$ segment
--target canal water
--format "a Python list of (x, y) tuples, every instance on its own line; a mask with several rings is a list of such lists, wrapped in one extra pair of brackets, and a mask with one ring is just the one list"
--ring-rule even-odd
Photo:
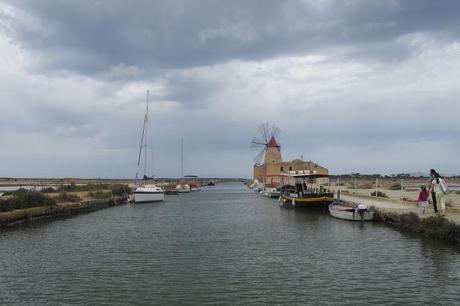
[(387, 227), (370, 223), (364, 225), (333, 219), (327, 213), (289, 210), (278, 207), (277, 201), (264, 198), (240, 184), (210, 186), (200, 192), (166, 197), (165, 203), (125, 205), (52, 222), (42, 222), (0, 232), (0, 304), (36, 304), (179, 305), (252, 304), (353, 305), (406, 304), (455, 305), (460, 303), (460, 253), (458, 249), (439, 243), (404, 234)]

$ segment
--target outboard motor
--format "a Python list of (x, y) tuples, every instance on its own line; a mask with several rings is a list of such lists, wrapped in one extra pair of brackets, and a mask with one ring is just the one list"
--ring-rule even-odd
[(361, 219), (361, 222), (365, 221), (364, 220), (364, 213), (368, 210), (367, 206), (363, 204), (359, 204), (357, 209)]

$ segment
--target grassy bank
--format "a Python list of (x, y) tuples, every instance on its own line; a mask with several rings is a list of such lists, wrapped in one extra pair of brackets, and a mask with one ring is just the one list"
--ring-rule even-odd
[(59, 186), (57, 189), (53, 188), (48, 188), (41, 191), (36, 191), (21, 189), (5, 193), (0, 199), (0, 227), (2, 227), (37, 219), (49, 218), (73, 215), (92, 211), (117, 205), (124, 203), (130, 190), (127, 185), (116, 184), (112, 185), (106, 184), (96, 184), (80, 185), (71, 184)]
[(376, 221), (388, 224), (402, 231), (416, 233), (421, 235), (427, 238), (446, 241), (451, 243), (460, 244), (460, 225), (440, 216), (432, 216), (424, 218), (420, 218), (417, 214), (412, 212), (406, 213), (399, 213), (377, 209), (375, 209), (374, 217)]
[(116, 196), (108, 199), (99, 199), (84, 201), (76, 203), (63, 203), (50, 206), (44, 206), (19, 209), (4, 212), (0, 212), (0, 228), (41, 219), (51, 219), (71, 216), (90, 212), (123, 204), (125, 204), (127, 198), (123, 196)]

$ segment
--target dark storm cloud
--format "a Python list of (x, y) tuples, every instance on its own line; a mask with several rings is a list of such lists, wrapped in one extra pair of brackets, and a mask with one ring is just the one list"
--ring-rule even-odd
[(213, 97), (216, 98), (220, 90), (225, 86), (217, 81), (205, 80), (196, 76), (173, 75), (167, 78), (165, 84), (166, 92), (157, 96), (157, 98), (174, 101), (182, 105), (187, 108), (199, 109), (207, 106), (212, 101)]
[(254, 60), (271, 58), (288, 54), (306, 53), (339, 46), (346, 46), (350, 48), (349, 56), (368, 56), (384, 60), (403, 57), (411, 51), (397, 39), (402, 36), (418, 32), (430, 33), (439, 38), (458, 39), (459, 29), (457, 13), (460, 9), (460, 2), (452, 0), (440, 1), (263, 1), (117, 1), (9, 1), (23, 12), (8, 17), (2, 16), (9, 29), (10, 36), (21, 46), (42, 53), (41, 66), (48, 69), (67, 69), (86, 74), (93, 74), (120, 65), (140, 67), (144, 69), (169, 68), (180, 68), (214, 64), (234, 59)]

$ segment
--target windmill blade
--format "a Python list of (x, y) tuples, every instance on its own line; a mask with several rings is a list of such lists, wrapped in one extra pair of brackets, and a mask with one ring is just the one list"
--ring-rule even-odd
[(258, 165), (259, 165), (265, 153), (266, 149), (266, 147), (264, 147), (258, 154), (254, 160), (255, 164)]
[(258, 128), (260, 133), (264, 140), (265, 144), (268, 143), (269, 140), (268, 135), (268, 123), (263, 123), (265, 124), (261, 124)]
[(273, 125), (271, 130), (270, 133), (270, 140), (273, 136), (276, 139), (281, 131), (281, 129), (275, 125)]
[(256, 138), (255, 136), (251, 142), (251, 147), (253, 148), (257, 148), (261, 146), (265, 146), (266, 144), (263, 140), (257, 137)]

